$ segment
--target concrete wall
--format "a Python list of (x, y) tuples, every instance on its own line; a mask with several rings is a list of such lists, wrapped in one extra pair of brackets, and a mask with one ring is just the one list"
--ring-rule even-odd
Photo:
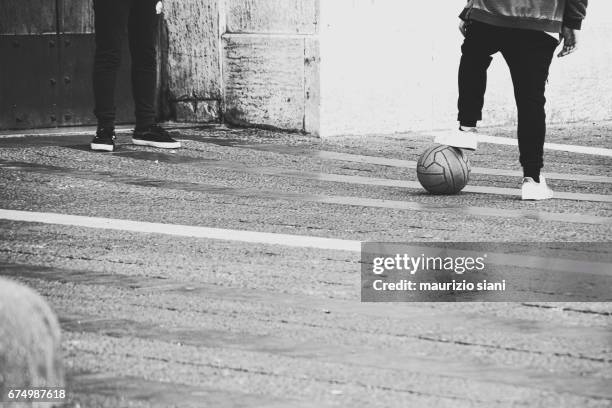
[[(464, 1), (408, 2), (401, 0), (324, 0), (321, 5), (321, 135), (387, 133), (452, 126), (456, 117), (457, 71), (462, 38), (457, 28), (459, 13)], [(612, 119), (612, 48), (607, 43), (612, 34), (612, 2), (605, 0), (592, 0), (582, 34), (581, 50), (574, 55), (553, 61), (548, 90), (549, 122), (557, 122)], [(486, 99), (483, 125), (509, 125), (515, 123), (515, 109), (510, 78), (501, 55), (496, 55), (491, 68)]]

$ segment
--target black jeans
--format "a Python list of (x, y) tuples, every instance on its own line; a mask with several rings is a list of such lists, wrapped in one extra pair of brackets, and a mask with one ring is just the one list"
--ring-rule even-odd
[(554, 52), (559, 43), (555, 38), (543, 32), (531, 30), (498, 27), (474, 21), (468, 23), (466, 36), (462, 48), (462, 54), (459, 72), (459, 99), (458, 104), (459, 112), (458, 119), (463, 126), (475, 126), (476, 122), (481, 119), (487, 80), (487, 71), (494, 53), (501, 52), (509, 67), (514, 87), (514, 92), (518, 113), (518, 139), (520, 155), (520, 162), (527, 177), (538, 177), (543, 166), (543, 149), (546, 131), (545, 96), (545, 88)]
[(127, 30), (132, 63), (131, 72), (133, 98), (134, 96), (136, 123), (137, 127), (145, 127), (155, 123), (156, 116), (154, 107), (157, 75), (156, 58), (157, 29), (159, 17), (154, 9), (158, 0), (94, 0), (96, 45), (93, 73), (93, 84), (95, 103), (94, 113), (98, 121), (98, 127), (113, 127), (115, 122), (115, 92), (117, 72), (121, 63), (121, 52)]

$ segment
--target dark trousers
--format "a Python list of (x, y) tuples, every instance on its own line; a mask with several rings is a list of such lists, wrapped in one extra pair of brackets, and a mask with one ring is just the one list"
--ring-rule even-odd
[(121, 63), (121, 52), (127, 31), (132, 62), (131, 75), (137, 127), (145, 127), (155, 123), (156, 115), (154, 106), (157, 74), (156, 63), (156, 50), (158, 19), (155, 8), (157, 0), (94, 0), (96, 45), (93, 74), (93, 85), (95, 101), (95, 114), (99, 127), (113, 127), (115, 122), (115, 93), (117, 73)]
[(464, 126), (475, 126), (477, 121), (482, 119), (482, 111), (487, 79), (487, 70), (495, 53), (501, 52), (509, 67), (514, 87), (514, 92), (518, 113), (518, 139), (520, 155), (520, 162), (527, 177), (538, 176), (543, 165), (543, 149), (546, 131), (545, 96), (545, 88), (554, 52), (559, 43), (556, 39), (543, 32), (531, 30), (504, 28), (473, 21), (468, 24), (466, 36), (462, 48), (462, 54), (459, 72), (459, 98), (458, 105), (459, 111), (458, 120)]

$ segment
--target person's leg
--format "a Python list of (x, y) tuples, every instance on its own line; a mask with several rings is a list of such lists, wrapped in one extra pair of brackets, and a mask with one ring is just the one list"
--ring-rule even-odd
[(487, 82), (487, 70), (492, 60), (491, 56), (500, 49), (499, 38), (501, 29), (493, 26), (478, 22), (471, 22), (468, 26), (465, 39), (461, 48), (462, 54), (459, 70), (458, 81), (459, 88), (458, 111), (458, 120), (461, 126), (475, 127), (477, 122), (482, 119), (482, 111)]
[(156, 6), (157, 0), (133, 0), (133, 5), (130, 11), (128, 27), (130, 52), (132, 59), (132, 87), (135, 105), (136, 129), (146, 129), (156, 123), (155, 100), (157, 77), (157, 55), (156, 48), (159, 17), (156, 12)]
[(135, 0), (130, 13), (129, 24), (130, 50), (132, 58), (132, 82), (135, 105), (136, 125), (132, 139), (133, 143), (137, 145), (174, 149), (181, 146), (180, 142), (173, 139), (170, 134), (156, 123), (155, 101), (157, 72), (156, 64), (157, 60), (156, 44), (159, 17), (156, 10), (157, 0)]
[(436, 136), (435, 143), (452, 146), (460, 149), (473, 150), (477, 149), (476, 125), (478, 120), (482, 120), (482, 111), (487, 80), (487, 70), (492, 59), (491, 55), (497, 52), (500, 46), (499, 38), (503, 29), (483, 23), (473, 21), (468, 23), (463, 44), (461, 48), (462, 52), (458, 76), (459, 97), (458, 102), (458, 113), (459, 129), (441, 133)]
[(99, 129), (113, 129), (115, 124), (115, 90), (117, 73), (121, 62), (121, 49), (127, 26), (130, 0), (94, 0), (95, 22), (95, 40), (96, 46), (93, 71), (94, 113), (97, 119)]
[(518, 114), (518, 138), (520, 157), (520, 162), (523, 168), (524, 177), (531, 177), (534, 181), (539, 182), (541, 168), (543, 167), (543, 150), (546, 132), (545, 89), (551, 63), (558, 41), (544, 32), (516, 29), (509, 35), (502, 51), (510, 69), (513, 82)]

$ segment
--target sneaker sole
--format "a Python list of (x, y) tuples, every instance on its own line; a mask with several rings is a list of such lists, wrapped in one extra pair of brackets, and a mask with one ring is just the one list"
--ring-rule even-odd
[(522, 201), (543, 201), (555, 198), (552, 196), (549, 197), (541, 198), (522, 197)]
[(146, 146), (158, 148), (172, 149), (176, 149), (181, 147), (181, 143), (179, 142), (174, 142), (170, 143), (148, 141), (136, 139), (132, 139), (132, 143), (135, 145), (142, 146)]
[(442, 145), (444, 145), (461, 149), (472, 151), (476, 151), (477, 149), (477, 142), (473, 143), (458, 143), (450, 138), (448, 137), (437, 137), (434, 141), (434, 143)]
[(477, 147), (470, 146), (464, 145), (451, 144), (445, 143), (441, 143), (437, 142), (437, 144), (444, 145), (455, 148), (465, 150), (472, 151), (476, 151), (477, 149)]
[(541, 201), (548, 200), (554, 198), (554, 194), (550, 194), (549, 196), (543, 197), (535, 197), (527, 195), (528, 196), (522, 195), (521, 198), (524, 201)]
[(90, 146), (91, 150), (98, 151), (113, 152), (114, 150), (114, 146), (105, 144), (97, 144), (92, 143)]

